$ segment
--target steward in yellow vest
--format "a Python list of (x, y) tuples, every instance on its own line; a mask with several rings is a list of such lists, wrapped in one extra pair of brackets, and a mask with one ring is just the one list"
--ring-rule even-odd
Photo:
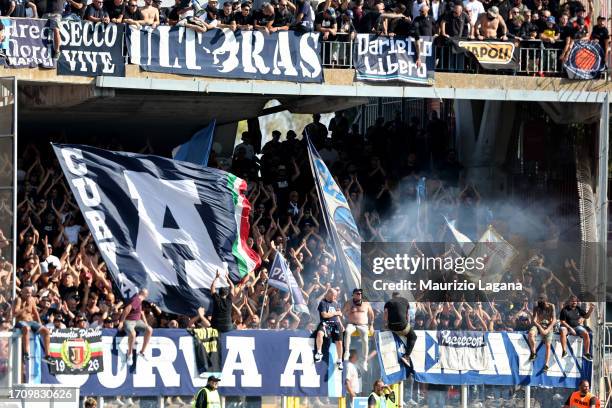
[(368, 408), (398, 408), (394, 391), (388, 386), (384, 384), (382, 380), (378, 379), (380, 380), (376, 380), (373, 386), (373, 390), (368, 399)]
[(208, 377), (207, 384), (204, 388), (200, 389), (195, 396), (194, 400), (192, 404), (192, 408), (221, 408), (221, 398), (219, 394), (217, 389), (220, 379), (212, 375)]

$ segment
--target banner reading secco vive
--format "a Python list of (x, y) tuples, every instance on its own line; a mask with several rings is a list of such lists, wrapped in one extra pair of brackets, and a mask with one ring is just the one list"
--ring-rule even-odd
[(48, 68), (54, 68), (54, 63), (52, 59), (53, 49), (52, 42), (53, 34), (50, 28), (47, 20), (24, 18), (17, 19), (1, 18), (4, 28), (5, 39), (1, 44), (1, 48), (5, 50), (6, 57), (4, 59), (3, 64), (13, 68), (33, 68), (37, 67)]
[(61, 56), (58, 61), (57, 68), (57, 74), (62, 75), (95, 76), (105, 75), (110, 76), (125, 76), (125, 59), (123, 55), (124, 24), (107, 24), (84, 21), (75, 22), (65, 21), (60, 24), (61, 44)]
[(494, 70), (507, 69), (513, 70), (518, 68), (518, 51), (513, 42), (489, 41), (453, 41), (459, 49), (459, 50), (473, 55), (480, 65), (485, 69), (490, 69)]
[[(319, 396), (340, 397), (343, 392), (342, 372), (336, 368), (335, 346), (331, 347), (322, 362), (314, 364), (314, 339), (306, 331), (244, 330), (226, 333), (221, 336), (221, 349), (223, 365), (221, 373), (214, 373), (221, 377), (220, 394), (236, 396), (266, 396), (271, 395), (294, 396)], [(100, 396), (109, 397), (119, 395), (142, 396), (177, 396), (194, 395), (197, 390), (206, 385), (208, 373), (200, 376), (196, 367), (193, 338), (185, 329), (155, 329), (147, 350), (147, 359), (137, 358), (133, 366), (127, 366), (125, 355), (127, 348), (127, 336), (117, 336), (117, 330), (104, 330), (102, 335), (104, 371), (89, 375), (52, 375), (43, 363), (41, 383), (60, 384), (79, 387), (81, 396)], [(142, 343), (142, 336), (138, 336), (135, 348), (139, 350)]]
[(432, 85), (435, 63), (431, 37), (421, 37), (419, 41), (420, 59), (421, 65), (417, 64), (414, 41), (411, 37), (396, 36), (392, 37), (385, 37), (366, 34), (357, 34), (354, 53), (357, 57), (354, 62), (357, 80), (368, 81), (400, 81)]
[(319, 47), (319, 33), (299, 33), (292, 31), (285, 31), (268, 34), (257, 31), (238, 31), (234, 32), (229, 29), (220, 29), (199, 33), (180, 27), (159, 26), (154, 30), (139, 30), (133, 27), (127, 33), (130, 62), (148, 71), (212, 77), (275, 80), (298, 82), (312, 82), (321, 83), (323, 79)]

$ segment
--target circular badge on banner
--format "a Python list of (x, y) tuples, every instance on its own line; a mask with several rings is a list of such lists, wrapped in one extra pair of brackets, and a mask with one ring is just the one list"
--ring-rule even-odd
[(80, 338), (77, 339), (65, 340), (61, 347), (61, 357), (67, 367), (74, 369), (80, 369), (86, 366), (91, 358), (91, 349), (88, 341)]
[(570, 79), (594, 79), (598, 77), (600, 73), (604, 68), (603, 51), (599, 43), (595, 43), (587, 41), (576, 41), (571, 50), (567, 60), (564, 65)]

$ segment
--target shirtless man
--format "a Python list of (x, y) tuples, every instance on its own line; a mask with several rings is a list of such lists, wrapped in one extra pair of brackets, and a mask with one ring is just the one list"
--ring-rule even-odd
[(144, 26), (151, 26), (152, 29), (155, 29), (160, 23), (159, 12), (158, 8), (152, 6), (153, 0), (144, 0), (145, 6), (140, 10), (144, 18)]
[(39, 333), (43, 339), (44, 344), (45, 358), (43, 361), (48, 362), (49, 343), (50, 343), (49, 331), (42, 323), (36, 305), (36, 300), (33, 298), (34, 286), (25, 286), (21, 292), (21, 297), (17, 298), (13, 307), (13, 314), (16, 320), (15, 328), (22, 330), (22, 342), (24, 353), (24, 360), (29, 360), (30, 344), (30, 332)]
[(351, 342), (351, 337), (354, 332), (358, 331), (362, 338), (362, 354), (364, 359), (363, 366), (364, 370), (367, 371), (367, 359), (369, 351), (369, 333), (373, 331), (373, 327), (374, 315), (373, 310), (369, 302), (361, 300), (363, 295), (362, 289), (353, 289), (352, 300), (345, 303), (343, 310), (343, 315), (348, 317), (348, 324), (345, 333), (344, 360), (348, 361)]
[(497, 39), (497, 31), (500, 26), (502, 29), (502, 35), (501, 40), (507, 40), (507, 27), (503, 18), (499, 14), (499, 10), (496, 6), (492, 6), (487, 12), (480, 15), (474, 27), (474, 35), (478, 40), (493, 39)]

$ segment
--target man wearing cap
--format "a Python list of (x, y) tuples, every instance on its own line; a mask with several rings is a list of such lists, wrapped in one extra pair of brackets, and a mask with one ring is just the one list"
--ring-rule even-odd
[(544, 30), (540, 34), (540, 38), (543, 42), (547, 42), (554, 43), (559, 40), (560, 36), (559, 28), (556, 24), (555, 17), (549, 16), (546, 20), (546, 26)]
[(334, 41), (337, 32), (336, 23), (336, 16), (334, 8), (328, 7), (322, 12), (317, 15), (314, 22), (315, 26), (315, 30), (322, 33), (323, 40), (328, 41)]
[[(153, 6), (153, 0), (144, 0), (145, 6), (141, 9), (141, 13), (144, 19), (144, 25), (149, 26), (153, 29), (160, 25), (160, 18), (159, 11), (157, 7)], [(157, 0), (155, 1), (161, 1)]]
[(362, 355), (364, 359), (363, 368), (367, 372), (367, 359), (369, 352), (369, 332), (373, 333), (374, 312), (369, 302), (363, 300), (363, 293), (362, 289), (357, 288), (353, 290), (352, 299), (346, 302), (343, 309), (343, 315), (348, 316), (348, 322), (345, 333), (344, 360), (348, 361), (352, 334), (357, 330), (361, 336), (362, 348)]
[(489, 39), (497, 39), (498, 33), (498, 29), (501, 28), (502, 34), (500, 38), (502, 40), (507, 40), (507, 27), (502, 17), (500, 16), (498, 7), (492, 6), (487, 12), (480, 15), (474, 27), (474, 36), (480, 40)]
[(604, 52), (606, 59), (609, 51), (610, 38), (608, 30), (606, 26), (606, 18), (600, 15), (597, 19), (597, 24), (593, 27), (591, 35), (591, 41), (598, 42)]
[(217, 390), (220, 379), (212, 375), (208, 377), (207, 384), (204, 388), (200, 389), (196, 395), (192, 404), (192, 408), (221, 408), (221, 398)]

